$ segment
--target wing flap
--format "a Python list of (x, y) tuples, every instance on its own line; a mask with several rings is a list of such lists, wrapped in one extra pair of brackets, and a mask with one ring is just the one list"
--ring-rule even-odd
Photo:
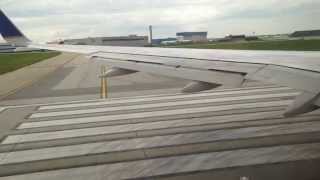
[(188, 68), (182, 67), (176, 67), (157, 64), (140, 62), (127, 61), (123, 61), (98, 57), (94, 57), (95, 60), (99, 60), (104, 62), (107, 66), (132, 70), (137, 71), (145, 72), (158, 75), (174, 77), (179, 78), (196, 81), (201, 81), (216, 84), (224, 84), (230, 86), (239, 86), (243, 83), (244, 79), (243, 75), (239, 73), (231, 73), (219, 71), (214, 71), (195, 69)]

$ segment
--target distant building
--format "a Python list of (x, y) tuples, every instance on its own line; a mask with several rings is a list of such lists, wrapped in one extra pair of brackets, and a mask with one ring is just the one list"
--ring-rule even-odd
[(64, 44), (64, 41), (62, 40), (57, 40), (53, 41), (47, 42), (47, 44)]
[(320, 30), (309, 30), (307, 31), (297, 31), (291, 34), (290, 37), (311, 37), (320, 36)]
[(4, 53), (13, 52), (15, 51), (16, 47), (15, 47), (10, 44), (4, 43), (0, 43), (0, 53)]
[(176, 42), (177, 40), (177, 38), (163, 38), (161, 39), (153, 39), (152, 42), (153, 45), (167, 44), (167, 42)]
[(248, 41), (256, 41), (261, 39), (257, 36), (253, 36), (239, 35), (229, 35), (222, 38), (210, 38), (209, 41), (212, 42), (234, 42), (241, 41), (239, 42)]
[(17, 47), (7, 43), (0, 43), (0, 53), (6, 53), (21, 52), (29, 52), (38, 51), (42, 51), (42, 50), (34, 48), (22, 47)]
[(177, 44), (177, 40), (173, 40), (171, 41), (163, 41), (162, 40), (161, 45), (176, 45)]
[(279, 41), (288, 40), (290, 39), (289, 34), (276, 34), (272, 35), (261, 35), (257, 37), (261, 40), (268, 41), (278, 41), (281, 40)]
[(199, 42), (204, 42), (208, 41), (207, 36), (208, 33), (206, 32), (178, 32), (180, 33), (176, 33), (177, 39), (177, 40), (181, 42), (185, 41), (186, 43), (186, 41)]
[(259, 40), (259, 37), (255, 36), (246, 36), (245, 39), (247, 41), (255, 41)]
[(149, 37), (148, 41), (150, 45), (152, 45), (153, 39), (153, 27), (151, 24), (149, 27)]
[(209, 42), (229, 42), (230, 40), (230, 39), (223, 37), (225, 38), (211, 38), (210, 37)]
[(246, 36), (244, 35), (229, 35), (224, 38), (230, 41), (242, 41), (246, 39)]
[(212, 42), (229, 42), (242, 41), (246, 41), (251, 40), (251, 38), (247, 39), (249, 38), (244, 35), (227, 35), (229, 36), (225, 36), (224, 38), (214, 38), (209, 40)]
[(148, 40), (148, 36), (140, 36), (134, 35), (130, 35), (128, 36), (108, 37), (96, 37), (90, 38), (92, 37), (81, 39), (67, 39), (62, 42), (63, 44), (76, 45), (88, 45), (107, 46), (126, 46), (137, 47), (141, 47), (149, 45)]

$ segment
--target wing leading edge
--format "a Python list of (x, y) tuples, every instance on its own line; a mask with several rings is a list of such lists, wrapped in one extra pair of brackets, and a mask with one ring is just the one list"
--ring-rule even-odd
[(187, 79), (191, 81), (183, 90), (185, 92), (193, 92), (211, 89), (223, 85), (231, 86), (235, 87), (240, 86), (247, 80), (255, 80), (287, 86), (303, 91), (287, 110), (284, 115), (291, 116), (316, 110), (320, 105), (320, 52), (314, 52), (258, 51), (222, 50), (171, 49), (155, 48), (119, 47), (97, 46), (92, 46), (52, 45), (36, 44), (28, 40), (0, 9), (0, 32), (4, 39), (13, 44), (35, 48), (80, 53), (85, 54), (90, 58), (103, 61), (112, 68), (105, 76), (112, 76), (123, 75), (141, 71), (144, 72)]

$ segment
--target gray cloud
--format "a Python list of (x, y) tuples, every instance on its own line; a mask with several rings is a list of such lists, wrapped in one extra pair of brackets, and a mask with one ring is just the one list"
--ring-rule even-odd
[(320, 22), (315, 20), (320, 18), (319, 10), (320, 4), (315, 0), (213, 0), (114, 0), (93, 0), (89, 1), (85, 0), (30, 0), (26, 1), (12, 0), (0, 0), (0, 6), (18, 25), (30, 38), (37, 40), (42, 40), (46, 41), (61, 38), (73, 38), (93, 36), (105, 36), (135, 34), (147, 35), (147, 26), (151, 24), (155, 26), (155, 37), (161, 37), (174, 36), (176, 31), (194, 31), (205, 30), (209, 31), (209, 35), (214, 37), (232, 33), (243, 33), (248, 34), (255, 32), (259, 34), (274, 33), (284, 33), (302, 29), (311, 29), (320, 28)]

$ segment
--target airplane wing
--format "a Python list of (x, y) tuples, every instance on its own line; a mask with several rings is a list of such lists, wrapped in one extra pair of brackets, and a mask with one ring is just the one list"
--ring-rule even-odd
[(286, 116), (291, 116), (316, 110), (320, 107), (320, 52), (304, 52), (282, 51), (254, 51), (232, 50), (212, 50), (169, 48), (126, 47), (93, 46), (77, 45), (53, 45), (33, 43), (27, 38), (20, 31), (0, 9), (0, 32), (4, 39), (13, 44), (20, 46), (35, 48), (80, 53), (87, 55), (89, 58), (103, 61), (111, 67), (111, 70), (107, 72), (106, 76), (115, 76), (128, 74), (138, 72), (144, 72), (187, 79), (191, 81), (182, 91), (185, 92), (195, 92), (212, 89), (221, 85), (236, 86), (241, 86), (246, 80), (255, 80), (287, 86), (301, 91), (302, 92), (284, 114)]

